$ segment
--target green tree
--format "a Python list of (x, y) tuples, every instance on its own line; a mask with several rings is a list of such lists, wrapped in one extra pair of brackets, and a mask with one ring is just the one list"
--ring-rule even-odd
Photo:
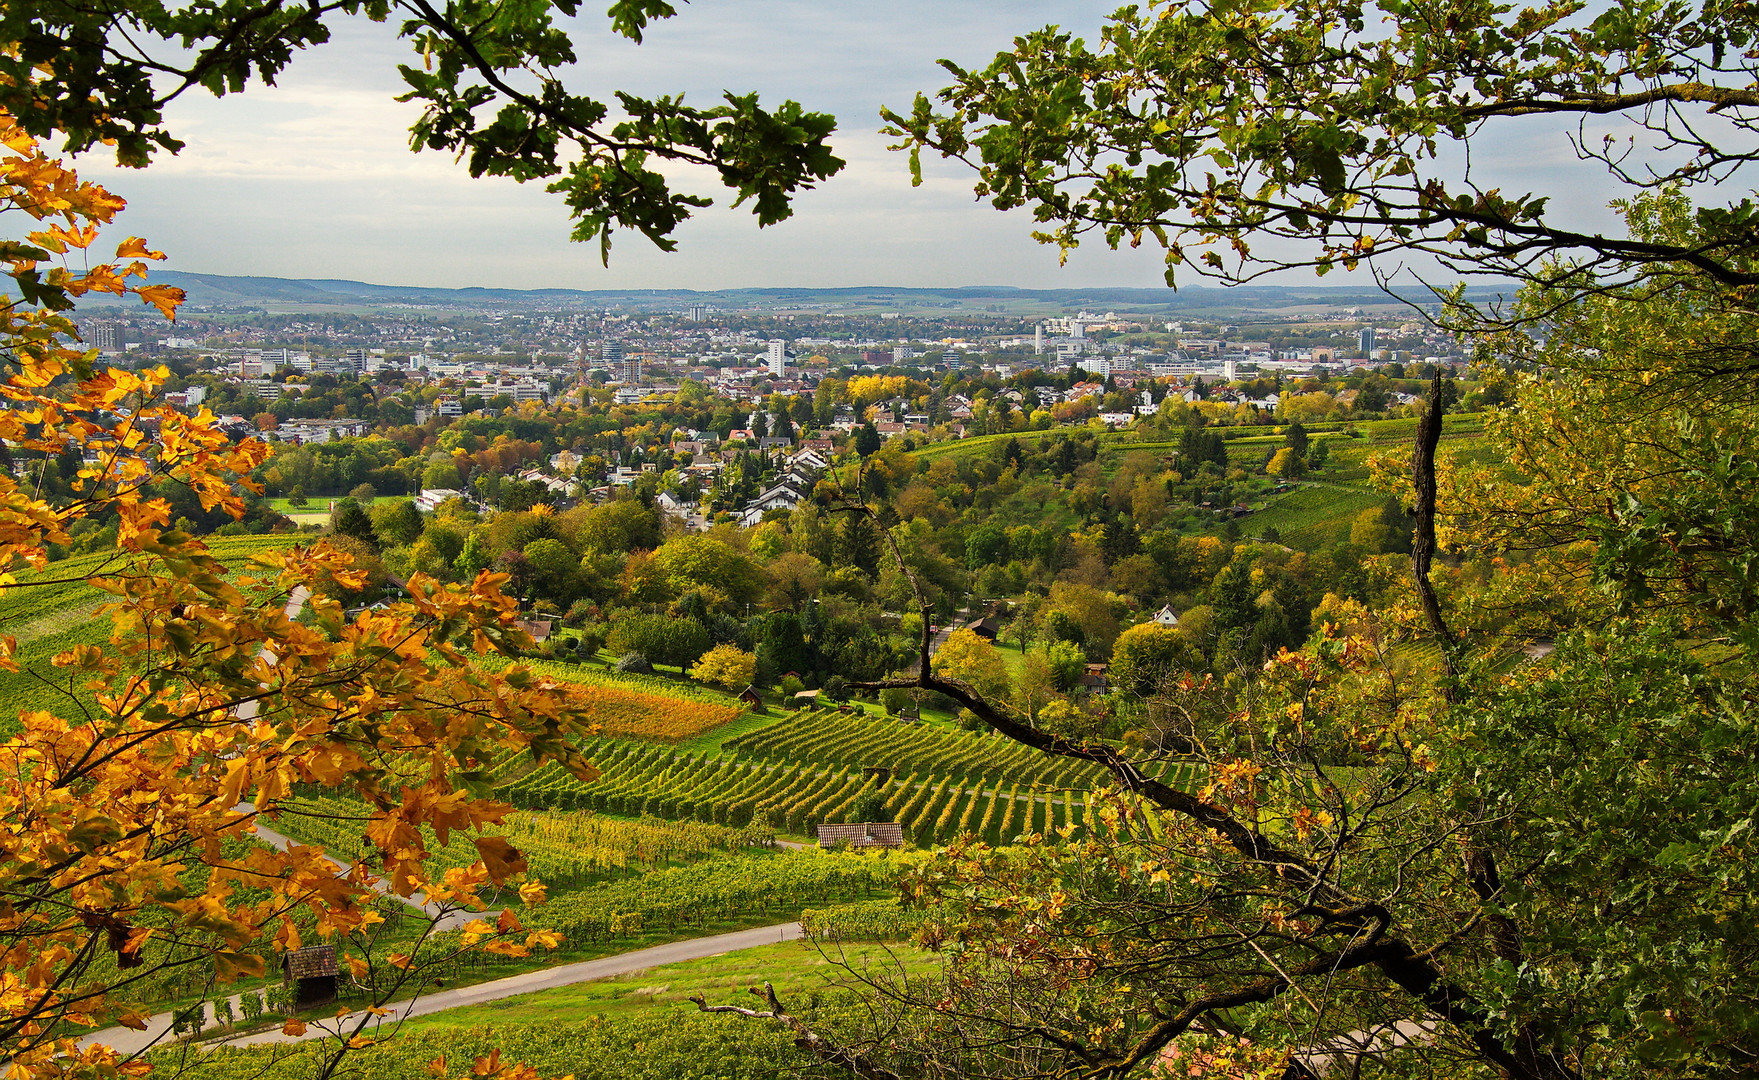
[(612, 621), (607, 636), (607, 645), (611, 652), (618, 654), (637, 653), (652, 663), (688, 668), (711, 648), (708, 633), (697, 620), (657, 615), (629, 614)]
[(472, 580), (492, 563), (494, 556), (488, 545), (479, 533), (472, 531), (467, 536), (459, 553), (452, 562), (453, 573), (460, 579), (467, 581)]
[(610, 502), (601, 506), (578, 508), (567, 512), (561, 519), (561, 528), (580, 551), (593, 550), (607, 554), (654, 549), (660, 544), (660, 528), (657, 514), (637, 500), (625, 498)]
[(331, 514), (330, 526), (332, 533), (341, 536), (349, 536), (359, 540), (376, 552), (381, 544), (374, 530), (372, 521), (367, 512), (351, 497), (346, 497), (338, 501)]
[(406, 545), (414, 543), (423, 531), (422, 517), (412, 501), (407, 499), (375, 501), (370, 512), (373, 531), (386, 542), (392, 545)]
[(857, 568), (868, 574), (876, 573), (879, 567), (882, 553), (882, 542), (877, 525), (863, 515), (846, 515), (837, 534), (836, 550), (839, 560), (845, 565)]
[(880, 449), (883, 444), (879, 434), (872, 422), (866, 422), (856, 432), (854, 438), (854, 447), (857, 453), (864, 459), (869, 457)]
[(1305, 462), (1298, 452), (1288, 445), (1276, 450), (1264, 469), (1267, 474), (1289, 479), (1299, 478), (1305, 471)]
[[(676, 246), (669, 235), (697, 209), (713, 203), (705, 195), (680, 191), (650, 163), (707, 165), (764, 226), (789, 217), (791, 195), (834, 175), (845, 164), (828, 150), (835, 120), (789, 101), (765, 110), (754, 94), (724, 94), (722, 103), (699, 109), (671, 96), (647, 99), (619, 92), (616, 107), (570, 91), (560, 75), (583, 59), (559, 19), (574, 14), (573, 6), (539, 3), (489, 16), (470, 0), (392, 5), (333, 5), (287, 9), (276, 0), (242, 0), (224, 5), (168, 6), (130, 1), (98, 9), (58, 3), (0, 7), (0, 38), (14, 45), (0, 61), (0, 105), (38, 136), (61, 136), (72, 151), (110, 143), (123, 165), (142, 166), (158, 151), (177, 152), (183, 144), (166, 127), (165, 104), (193, 88), (219, 95), (243, 90), (254, 76), (272, 83), (299, 51), (326, 43), (343, 17), (395, 18), (414, 58), (398, 70), (422, 112), (411, 128), (413, 148), (448, 151), (466, 162), (471, 175), (547, 181), (576, 218), (573, 239), (597, 242), (607, 260), (612, 229), (632, 228), (666, 251)], [(638, 43), (652, 20), (674, 14), (669, 4), (619, 0), (608, 11), (614, 31)]]
[(689, 672), (691, 678), (732, 691), (740, 690), (754, 681), (757, 665), (756, 657), (734, 645), (722, 643), (710, 649), (699, 658)]
[(767, 681), (779, 678), (789, 672), (805, 674), (816, 669), (816, 663), (803, 631), (800, 617), (792, 612), (778, 612), (762, 618), (758, 634), (757, 653), (760, 664), (760, 676)]
[(1192, 672), (1201, 667), (1203, 657), (1192, 649), (1184, 635), (1178, 630), (1147, 622), (1122, 631), (1114, 645), (1113, 657), (1108, 674), (1114, 687), (1138, 698), (1155, 696), (1169, 677)]
[(994, 643), (969, 630), (954, 631), (935, 653), (932, 659), (933, 670), (945, 678), (958, 680), (974, 687), (984, 696), (998, 699), (1007, 693), (1010, 681), (1005, 663)]
[(741, 606), (757, 599), (764, 587), (762, 572), (756, 561), (723, 540), (701, 535), (685, 535), (667, 541), (654, 551), (655, 568), (664, 576), (672, 596), (680, 596), (692, 590), (707, 590), (729, 604)]
[(525, 545), (521, 550), (531, 569), (533, 587), (535, 594), (559, 604), (558, 610), (565, 609), (579, 593), (579, 560), (565, 544), (558, 540), (545, 538), (533, 541)]
[(1032, 206), (1046, 241), (1069, 249), (1094, 233), (1109, 247), (1150, 241), (1165, 247), (1168, 281), (1181, 268), (1235, 282), (1276, 267), (1388, 268), (1434, 257), (1452, 274), (1484, 274), (1578, 292), (1656, 276), (1701, 276), (1724, 285), (1753, 283), (1745, 195), (1700, 211), (1701, 228), (1691, 240), (1580, 226), (1543, 191), (1483, 190), (1463, 170), (1471, 151), (1539, 118), (1641, 124), (1648, 134), (1630, 146), (1581, 142), (1582, 159), (1635, 192), (1718, 183), (1744, 165), (1759, 116), (1751, 22), (1744, 8), (1715, 0), (1634, 8), (1484, 6), (1467, 11), (1421, 3), (1272, 0), (1247, 14), (1210, 2), (1123, 7), (1105, 22), (1097, 48), (1056, 26), (1029, 33), (982, 69), (943, 61), (954, 82), (938, 94), (945, 111), (920, 94), (908, 115), (887, 111), (888, 132), (909, 144), (918, 180), (923, 149), (967, 162), (978, 173), (979, 193), (1000, 209)]
[(421, 485), (424, 490), (456, 490), (461, 487), (462, 481), (456, 465), (450, 460), (430, 462), (422, 472)]
[(992, 519), (984, 521), (970, 530), (965, 537), (966, 566), (975, 570), (1007, 561), (1009, 550), (1009, 539), (1003, 526)]

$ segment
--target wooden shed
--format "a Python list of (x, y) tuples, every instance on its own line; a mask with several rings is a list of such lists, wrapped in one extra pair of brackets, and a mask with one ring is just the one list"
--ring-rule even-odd
[(987, 615), (967, 623), (961, 628), (972, 632), (978, 636), (993, 642), (998, 638), (1000, 631), (1000, 623), (994, 616)]
[(762, 711), (763, 701), (761, 694), (753, 685), (749, 685), (738, 694), (738, 700), (747, 705), (754, 711)]
[(520, 619), (516, 624), (530, 635), (535, 643), (541, 644), (550, 637), (553, 629), (553, 621), (548, 619)]
[(902, 847), (904, 842), (902, 825), (897, 823), (841, 823), (817, 825), (817, 831), (820, 848), (829, 848), (845, 841), (850, 847), (861, 848), (873, 847), (896, 848)]
[(318, 945), (303, 948), (284, 954), (282, 960), (284, 983), (294, 988), (293, 998), (296, 1009), (330, 1003), (337, 1000), (339, 971), (335, 945)]

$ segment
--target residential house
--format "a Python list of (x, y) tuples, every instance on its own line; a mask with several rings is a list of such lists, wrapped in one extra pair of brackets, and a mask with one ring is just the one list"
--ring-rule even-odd
[(792, 510), (808, 497), (808, 490), (791, 479), (785, 478), (768, 489), (747, 505), (739, 520), (742, 527), (753, 527), (761, 521), (765, 513), (774, 509)]
[(465, 497), (461, 491), (447, 488), (429, 489), (423, 488), (413, 502), (419, 511), (432, 513), (440, 505), (450, 499)]

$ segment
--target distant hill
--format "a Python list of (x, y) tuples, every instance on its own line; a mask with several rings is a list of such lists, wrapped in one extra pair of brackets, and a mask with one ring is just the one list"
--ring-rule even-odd
[[(1394, 301), (1377, 289), (1360, 285), (1244, 286), (1229, 289), (1189, 286), (1176, 291), (1162, 288), (1106, 288), (1033, 290), (1004, 286), (976, 286), (943, 289), (876, 286), (833, 288), (757, 288), (713, 291), (444, 288), (375, 284), (343, 279), (298, 279), (156, 271), (153, 279), (185, 288), (192, 308), (265, 307), (413, 306), (453, 310), (603, 308), (674, 311), (699, 302), (725, 311), (793, 307), (863, 311), (893, 310), (923, 312), (935, 309), (982, 311), (993, 306), (1009, 314), (1080, 308), (1148, 313), (1215, 312), (1274, 309), (1314, 305), (1338, 307), (1385, 305)], [(1506, 291), (1494, 286), (1478, 286), (1469, 291), (1473, 299), (1491, 300)], [(1420, 302), (1428, 298), (1413, 292), (1408, 298)]]

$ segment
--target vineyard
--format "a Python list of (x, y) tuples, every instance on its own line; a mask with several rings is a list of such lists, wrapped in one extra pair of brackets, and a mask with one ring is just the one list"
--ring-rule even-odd
[(912, 940), (925, 924), (925, 913), (919, 909), (905, 909), (896, 900), (887, 899), (849, 903), (826, 908), (808, 909), (802, 912), (801, 923), (805, 936), (810, 940), (823, 943), (881, 942), (904, 942)]
[[(382, 1039), (347, 1056), (344, 1074), (359, 1080), (392, 1080), (469, 1074), (472, 1061), (498, 1050), (502, 1061), (528, 1063), (542, 1076), (572, 1075), (579, 1080), (670, 1080), (713, 1077), (717, 1080), (767, 1080), (804, 1070), (810, 1060), (782, 1029), (681, 1010), (668, 1010), (662, 1015), (410, 1032), (393, 1039)], [(327, 1048), (313, 1042), (292, 1045), (218, 1049), (201, 1057), (198, 1074), (209, 1080), (252, 1080), (315, 1076)], [(185, 1049), (174, 1047), (158, 1050), (149, 1058), (168, 1076), (189, 1068)], [(452, 1063), (452, 1070), (435, 1070), (438, 1059)]]
[[(877, 781), (864, 775), (861, 761), (835, 761), (827, 749), (816, 763), (689, 755), (663, 747), (596, 740), (582, 748), (600, 771), (599, 779), (585, 783), (553, 764), (502, 784), (498, 794), (520, 808), (586, 810), (617, 815), (685, 819), (737, 829), (762, 822), (787, 833), (810, 835), (819, 823), (848, 820), (857, 800)], [(955, 751), (947, 759), (959, 763), (959, 773), (947, 772), (945, 762), (926, 761), (922, 768), (896, 775), (879, 787), (893, 816), (913, 842), (923, 846), (971, 831), (992, 844), (1006, 843), (1021, 834), (1081, 825), (1085, 810), (1085, 792), (1098, 778), (1070, 784), (1065, 775), (1071, 763), (1040, 757), (983, 771)], [(963, 736), (966, 740), (999, 750), (987, 737)]]
[(17, 730), (18, 713), (34, 710), (50, 711), (65, 716), (69, 710), (89, 701), (91, 696), (83, 687), (89, 676), (51, 665), (55, 656), (78, 645), (102, 645), (109, 640), (109, 623), (100, 620), (80, 622), (68, 629), (41, 637), (19, 648), (14, 657), (19, 669), (12, 671), (0, 671), (0, 700), (6, 701), (5, 712), (0, 714), (0, 735)]
[[(10, 628), (72, 608), (91, 608), (109, 599), (110, 595), (85, 584), (83, 578), (125, 569), (115, 550), (76, 556), (50, 564), (41, 570), (28, 570), (17, 573), (18, 585), (0, 591), (0, 624)], [(303, 538), (291, 535), (208, 537), (205, 542), (216, 558), (229, 563), (239, 562), (260, 551), (291, 547)]]
[[(578, 812), (535, 813), (515, 812), (493, 830), (526, 855), (530, 875), (555, 889), (572, 889), (703, 860), (718, 854), (735, 853), (747, 846), (747, 838), (732, 829), (689, 821), (642, 820), (629, 822)], [(307, 798), (289, 804), (274, 826), (303, 842), (319, 845), (335, 858), (353, 862), (369, 850), (362, 837), (371, 809), (363, 803), (333, 798)], [(433, 872), (470, 865), (480, 857), (468, 833), (453, 833), (443, 846), (429, 838)]]
[[(602, 735), (671, 743), (681, 742), (736, 719), (744, 712), (744, 706), (735, 699), (696, 684), (662, 678), (625, 675), (599, 669), (540, 660), (521, 660), (533, 673), (581, 686), (592, 721)], [(496, 656), (483, 656), (478, 661), (488, 669), (503, 669), (516, 661)]]
[(749, 855), (666, 870), (567, 894), (535, 910), (532, 922), (561, 932), (571, 943), (604, 940), (651, 928), (700, 928), (716, 922), (769, 914), (795, 916), (808, 905), (871, 898), (892, 893), (905, 857), (807, 852), (799, 854)]
[(914, 770), (928, 770), (964, 779), (1005, 777), (1024, 783), (1060, 787), (1089, 787), (1101, 781), (1103, 772), (1098, 765), (1066, 759), (1052, 758), (998, 736), (950, 732), (868, 720), (831, 713), (802, 712), (781, 723), (729, 740), (725, 746), (745, 757), (767, 761), (826, 764), (847, 764), (889, 768), (895, 775)]
[[(62, 714), (91, 701), (82, 677), (52, 665), (53, 657), (78, 645), (104, 645), (110, 638), (109, 620), (93, 616), (97, 608), (114, 597), (85, 583), (84, 577), (123, 570), (114, 551), (77, 556), (49, 564), (44, 570), (19, 572), (20, 586), (0, 590), (0, 626), (20, 641), (14, 657), (19, 670), (0, 672), (0, 699), (7, 703), (0, 717), (0, 735), (16, 730), (18, 713), (29, 710), (44, 710)], [(209, 537), (207, 543), (214, 555), (238, 570), (252, 553), (290, 547), (302, 538), (288, 535)]]
[(1249, 532), (1262, 537), (1268, 529), (1275, 528), (1283, 542), (1297, 548), (1311, 550), (1349, 540), (1354, 518), (1365, 510), (1377, 509), (1386, 497), (1365, 491), (1357, 491), (1328, 486), (1310, 485), (1271, 500), (1268, 507), (1250, 518)]

